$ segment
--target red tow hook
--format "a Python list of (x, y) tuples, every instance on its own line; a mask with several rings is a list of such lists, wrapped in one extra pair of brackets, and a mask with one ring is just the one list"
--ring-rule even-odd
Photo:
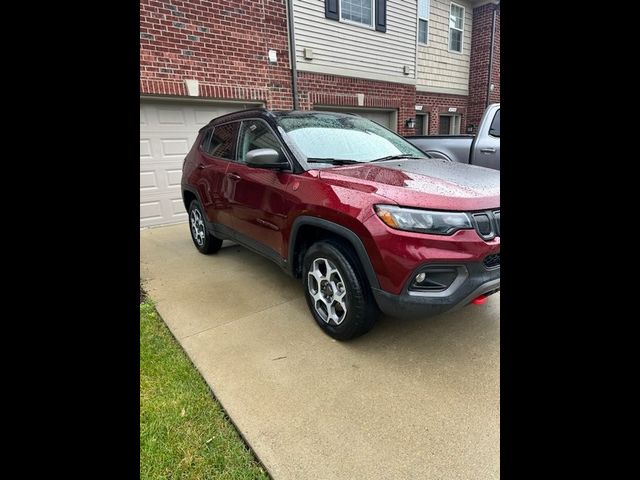
[(481, 305), (485, 304), (487, 300), (487, 296), (485, 295), (481, 295), (477, 297), (470, 303), (477, 305)]

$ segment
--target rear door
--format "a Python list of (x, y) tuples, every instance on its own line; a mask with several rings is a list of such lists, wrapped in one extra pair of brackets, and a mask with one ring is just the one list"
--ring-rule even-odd
[(197, 183), (198, 191), (208, 218), (211, 222), (232, 228), (233, 218), (227, 199), (223, 192), (227, 189), (228, 180), (226, 176), (227, 169), (235, 155), (235, 148), (240, 122), (234, 122), (215, 126), (205, 133), (199, 151), (198, 167), (200, 174)]

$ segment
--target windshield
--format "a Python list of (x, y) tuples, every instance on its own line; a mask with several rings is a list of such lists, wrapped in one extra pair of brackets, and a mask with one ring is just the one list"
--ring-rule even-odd
[(360, 162), (368, 162), (398, 155), (414, 156), (423, 158), (428, 156), (399, 136), (370, 120), (361, 117), (327, 114), (315, 112), (309, 115), (295, 115), (279, 117), (278, 122), (299, 149), (308, 159), (325, 160), (354, 160)]

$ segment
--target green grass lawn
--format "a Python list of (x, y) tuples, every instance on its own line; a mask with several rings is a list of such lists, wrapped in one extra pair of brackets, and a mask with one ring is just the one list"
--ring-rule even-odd
[(205, 382), (157, 314), (151, 302), (147, 299), (140, 306), (140, 479), (269, 479), (268, 475), (256, 460), (224, 413)]

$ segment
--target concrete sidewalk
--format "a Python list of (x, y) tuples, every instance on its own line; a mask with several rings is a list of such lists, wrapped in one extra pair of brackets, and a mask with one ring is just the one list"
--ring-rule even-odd
[(141, 230), (141, 278), (157, 309), (252, 448), (275, 479), (475, 479), (499, 479), (499, 294), (492, 296), (484, 306), (471, 306), (454, 313), (418, 320), (381, 319), (370, 333), (346, 344), (332, 340), (316, 326), (305, 302), (301, 283), (287, 276), (273, 263), (241, 247), (226, 242), (220, 253), (207, 256), (198, 253), (190, 240), (187, 224)]

